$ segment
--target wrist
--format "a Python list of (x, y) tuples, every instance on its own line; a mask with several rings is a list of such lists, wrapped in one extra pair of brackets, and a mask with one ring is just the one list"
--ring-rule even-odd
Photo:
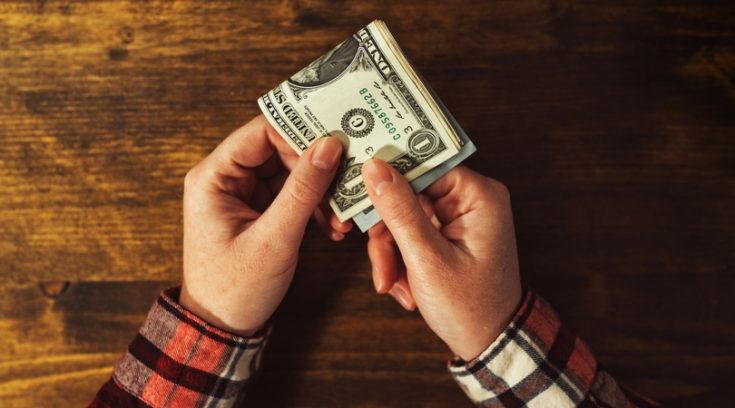
[(185, 281), (182, 285), (181, 293), (178, 302), (182, 307), (211, 325), (227, 332), (243, 337), (253, 337), (264, 325), (264, 323), (256, 324), (248, 322), (236, 322), (234, 318), (230, 318), (223, 313), (218, 311), (218, 308), (208, 305), (201, 301), (188, 290)]
[(522, 291), (519, 284), (517, 290), (509, 291), (508, 299), (502, 303), (493, 305), (490, 309), (498, 313), (494, 316), (488, 317), (474, 325), (475, 330), (470, 331), (467, 335), (461, 337), (462, 341), (457, 342), (455, 346), (450, 345), (450, 348), (455, 355), (463, 360), (468, 362), (473, 360), (480, 356), (508, 327), (512, 322), (523, 300)]

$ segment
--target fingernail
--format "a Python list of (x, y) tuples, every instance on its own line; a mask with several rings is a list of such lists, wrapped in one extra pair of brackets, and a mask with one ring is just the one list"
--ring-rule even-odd
[(393, 183), (393, 176), (385, 163), (378, 163), (376, 159), (370, 159), (363, 164), (362, 169), (363, 178), (366, 180), (370, 180), (369, 184), (373, 187), (371, 188), (378, 197)]
[(385, 285), (382, 279), (382, 275), (381, 275), (380, 271), (377, 271), (374, 269), (372, 274), (374, 278), (373, 281), (375, 289), (378, 294), (380, 294), (384, 293), (384, 287)]
[(342, 240), (345, 237), (344, 234), (343, 234), (339, 232), (333, 232), (331, 235), (333, 240), (338, 241)]
[(413, 308), (406, 292), (398, 285), (394, 285), (389, 292), (406, 310), (412, 310)]
[(326, 136), (316, 143), (318, 143), (311, 159), (312, 164), (317, 167), (324, 170), (332, 170), (336, 165), (341, 154), (342, 148), (341, 143), (335, 138)]

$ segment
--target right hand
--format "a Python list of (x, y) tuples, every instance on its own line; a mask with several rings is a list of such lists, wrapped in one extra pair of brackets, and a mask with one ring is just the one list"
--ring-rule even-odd
[(449, 347), (456, 355), (467, 361), (477, 358), (506, 328), (521, 299), (521, 288), (513, 222), (509, 194), (502, 184), (461, 166), (450, 171), (428, 188), (418, 198), (402, 175), (383, 161), (372, 159), (363, 164), (362, 172), (371, 200), (384, 221), (369, 230), (368, 249), (376, 291), (391, 294), (405, 309), (412, 310), (418, 308), (429, 326)]

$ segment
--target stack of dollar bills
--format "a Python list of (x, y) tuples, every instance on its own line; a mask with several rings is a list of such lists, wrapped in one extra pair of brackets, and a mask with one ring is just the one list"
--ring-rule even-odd
[(363, 232), (379, 222), (380, 218), (371, 203), (361, 176), (361, 164), (372, 157), (387, 161), (407, 178), (415, 191), (420, 192), (474, 152), (476, 148), (438, 97), (406, 57), (383, 21), (377, 19), (260, 98), (257, 103), (270, 123), (287, 142), (300, 154), (319, 138), (328, 135), (339, 138), (343, 145), (345, 154), (330, 194), (330, 204), (341, 222), (351, 218)]

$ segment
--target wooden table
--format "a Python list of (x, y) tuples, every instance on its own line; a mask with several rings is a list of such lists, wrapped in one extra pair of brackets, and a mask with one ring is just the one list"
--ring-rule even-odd
[[(713, 2), (670, 1), (632, 7), (609, 1), (445, 1), (437, 4), (413, 0), (404, 2), (255, 1), (251, 2), (3, 2), (0, 6), (0, 230), (0, 406), (77, 406), (88, 402), (138, 328), (158, 291), (179, 279), (181, 266), (181, 196), (183, 175), (232, 130), (259, 113), (255, 98), (374, 18), (382, 18), (479, 147), (469, 165), (506, 183), (512, 192), (523, 277), (556, 306), (566, 322), (587, 340), (603, 363), (625, 383), (672, 406), (726, 406), (735, 380), (735, 6)], [(364, 236), (353, 232), (344, 243), (331, 244), (310, 226), (293, 288), (275, 319), (275, 330), (252, 402), (259, 406), (470, 406), (444, 370), (448, 352), (417, 315), (404, 312), (390, 299), (373, 294)]]

